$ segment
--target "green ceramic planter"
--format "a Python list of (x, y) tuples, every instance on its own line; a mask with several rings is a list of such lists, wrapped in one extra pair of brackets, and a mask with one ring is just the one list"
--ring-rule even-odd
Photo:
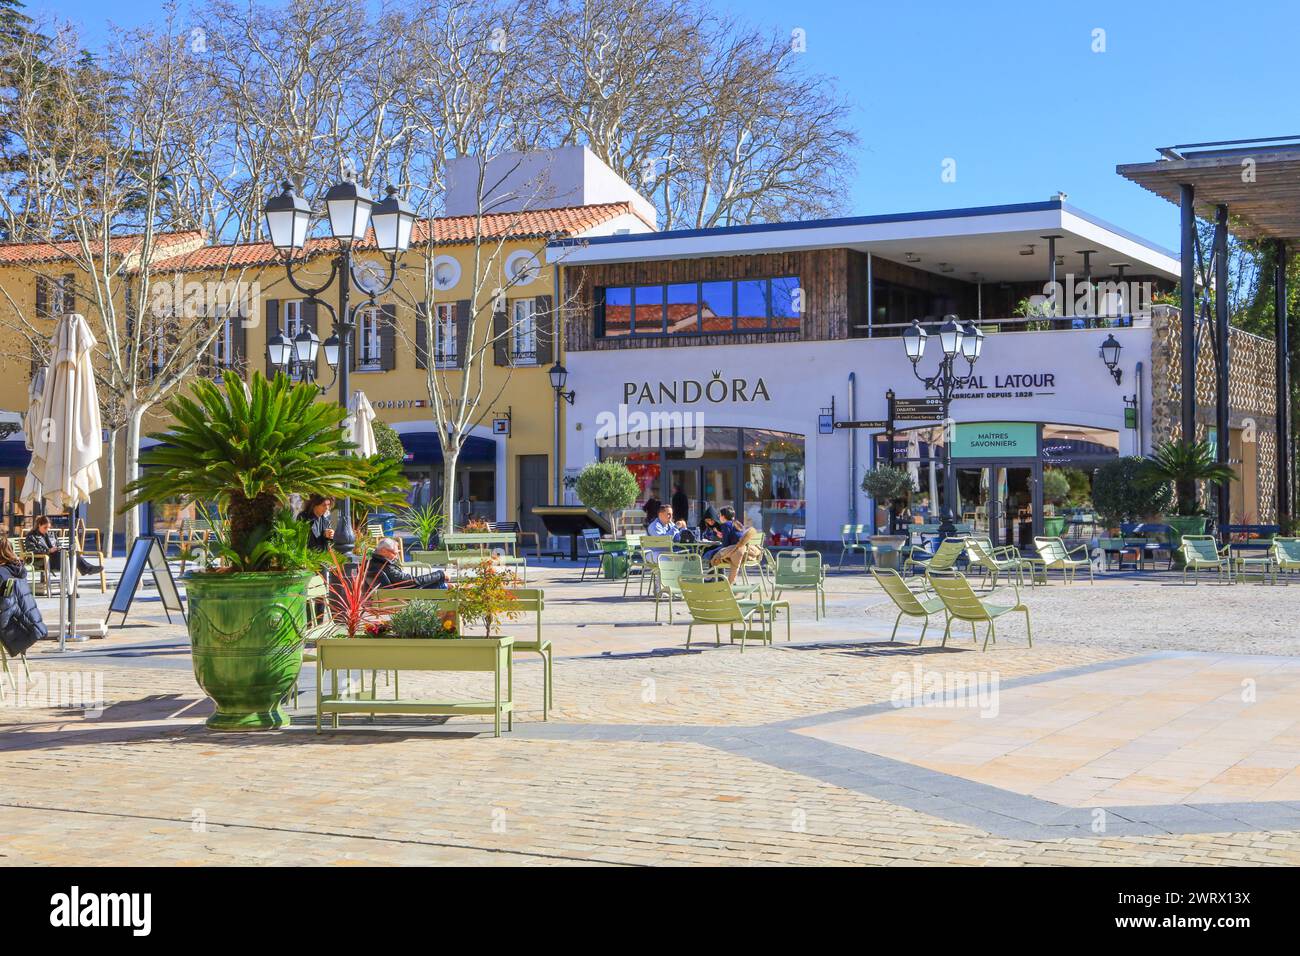
[(1043, 518), (1043, 532), (1045, 537), (1063, 537), (1067, 521), (1066, 517), (1062, 516), (1047, 516)]
[(306, 622), (306, 587), (311, 574), (296, 573), (196, 574), (186, 576), (189, 605), (188, 619), (194, 674), (199, 685), (217, 705), (207, 724), (213, 730), (234, 731), (266, 730), (285, 726), (289, 721), (280, 704), (298, 678), (302, 662), (302, 630)]

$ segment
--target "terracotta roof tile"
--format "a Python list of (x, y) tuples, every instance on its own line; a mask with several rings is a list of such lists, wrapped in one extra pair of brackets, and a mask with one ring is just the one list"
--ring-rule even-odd
[[(412, 234), (412, 245), (417, 247), (428, 242), (431, 236), (436, 245), (472, 242), (477, 232), (487, 239), (522, 239), (573, 236), (625, 214), (637, 214), (629, 202), (619, 202), (483, 215), (481, 230), (477, 230), (474, 216), (444, 217), (416, 221)], [(238, 269), (271, 264), (279, 260), (270, 242), (205, 246), (185, 254), (155, 262), (153, 270), (178, 271), (227, 268)], [(331, 238), (309, 239), (305, 250), (294, 258), (309, 258), (333, 253), (336, 247)], [(361, 248), (373, 248), (373, 234)]]
[[(64, 261), (80, 254), (80, 245), (74, 241), (56, 243), (42, 242), (16, 243), (0, 243), (0, 264), (33, 264)], [(199, 229), (155, 234), (154, 241), (155, 254), (168, 250), (174, 246), (189, 244), (197, 245), (203, 241), (204, 235)], [(110, 251), (112, 255), (125, 256), (138, 251), (143, 242), (143, 234), (117, 236), (110, 240)]]

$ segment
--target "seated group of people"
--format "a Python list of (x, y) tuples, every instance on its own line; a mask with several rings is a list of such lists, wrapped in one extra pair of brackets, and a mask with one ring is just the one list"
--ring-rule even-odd
[[(745, 559), (748, 546), (759, 537), (757, 529), (745, 527), (743, 520), (738, 519), (733, 508), (724, 506), (718, 513), (711, 506), (706, 508), (699, 530), (699, 540), (703, 542), (716, 542), (715, 546), (708, 549), (703, 553), (702, 559), (704, 566), (725, 565), (729, 567), (728, 578), (733, 584)], [(673, 506), (652, 500), (651, 504), (657, 506), (656, 513), (646, 526), (646, 535), (670, 537), (675, 541), (696, 541), (696, 535), (688, 529), (684, 519), (675, 519)]]
[[(34, 522), (32, 530), (25, 535), (23, 545), (25, 551), (29, 554), (48, 556), (50, 573), (61, 571), (62, 553), (51, 532), (51, 520), (46, 516), (38, 516)], [(26, 566), (6, 539), (0, 538), (0, 580), (26, 578)], [(78, 573), (82, 575), (100, 574), (101, 567), (89, 561), (79, 553), (76, 561)]]

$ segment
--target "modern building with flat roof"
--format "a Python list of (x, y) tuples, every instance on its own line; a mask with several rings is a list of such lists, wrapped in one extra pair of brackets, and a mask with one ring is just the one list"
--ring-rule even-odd
[[(1171, 339), (1177, 344), (1178, 312), (1161, 302), (1177, 284), (1181, 268), (1177, 256), (1069, 205), (1061, 194), (1045, 202), (551, 242), (547, 254), (562, 259), (567, 314), (564, 360), (575, 397), (566, 419), (566, 475), (599, 458), (625, 458), (642, 483), (642, 498), (688, 499), (693, 523), (706, 507), (735, 506), (764, 531), (768, 545), (840, 541), (842, 526), (884, 522), (859, 486), (866, 468), (890, 458), (914, 472), (913, 512), (937, 519), (945, 505), (943, 444), (949, 441), (959, 500), (951, 502), (953, 513), (988, 529), (1000, 543), (1027, 544), (1053, 505), (1042, 496), (1045, 471), (1071, 469), (1086, 488), (1097, 465), (1116, 456), (1145, 454), (1164, 437), (1161, 422), (1179, 384), (1169, 374)], [(900, 335), (916, 321), (932, 334), (916, 371), (933, 377), (939, 364), (939, 324), (952, 313), (986, 333), (973, 377), (953, 400), (951, 434), (921, 400), (934, 395), (915, 374)], [(1259, 516), (1271, 509), (1259, 456), (1241, 453), (1237, 507)], [(1267, 411), (1243, 388), (1228, 439), (1238, 448), (1252, 421)], [(890, 394), (912, 413), (895, 421), (892, 448), (886, 434)], [(1269, 341), (1234, 333), (1234, 349), (1267, 352)], [(1252, 363), (1242, 361), (1238, 375), (1251, 375)]]

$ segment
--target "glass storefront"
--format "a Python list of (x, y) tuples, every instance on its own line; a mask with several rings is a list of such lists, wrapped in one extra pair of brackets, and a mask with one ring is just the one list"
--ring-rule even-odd
[(804, 435), (773, 430), (706, 427), (700, 440), (688, 448), (683, 443), (672, 447), (648, 447), (647, 435), (623, 435), (600, 449), (601, 459), (623, 459), (638, 481), (640, 492), (636, 506), (641, 508), (652, 496), (670, 504), (677, 498), (676, 512), (684, 500), (687, 513), (674, 515), (696, 528), (707, 508), (716, 512), (726, 505), (735, 508), (747, 524), (760, 529), (768, 546), (788, 546), (803, 541), (806, 525)]
[[(984, 422), (957, 424), (953, 449), (958, 499), (953, 508), (957, 520), (994, 539), (995, 544), (1031, 549), (1034, 535), (1078, 535), (1088, 533), (1092, 525), (1091, 482), (1097, 466), (1119, 455), (1120, 435), (1116, 430), (1052, 423)], [(917, 490), (908, 503), (908, 516), (913, 523), (937, 524), (945, 504), (944, 429), (936, 425), (898, 431), (895, 436), (893, 462), (910, 470)], [(876, 461), (887, 462), (890, 450), (884, 436), (876, 436)]]

